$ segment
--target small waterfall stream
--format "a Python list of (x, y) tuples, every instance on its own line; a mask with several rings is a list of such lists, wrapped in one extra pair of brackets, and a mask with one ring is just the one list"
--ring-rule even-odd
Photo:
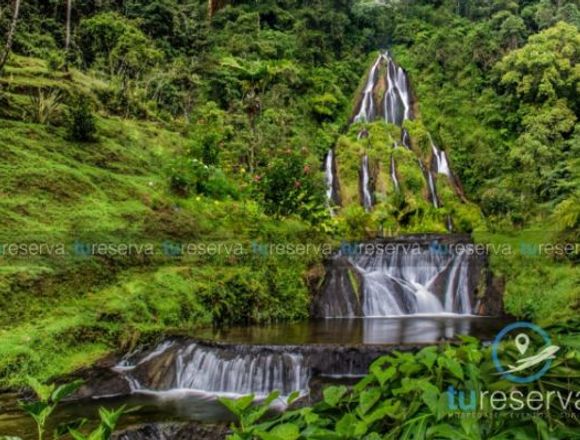
[(429, 137), (430, 141), (433, 155), (435, 172), (441, 174), (443, 174), (450, 178), (452, 177), (447, 157), (446, 152), (437, 148), (430, 136)]
[(372, 198), (372, 193), (370, 183), (369, 161), (368, 156), (365, 154), (362, 159), (361, 166), (361, 182), (362, 204), (366, 211), (371, 211), (373, 203)]
[(390, 166), (390, 175), (394, 186), (396, 191), (400, 191), (400, 185), (397, 177), (396, 170), (396, 164), (393, 155), (391, 155)]
[(331, 148), (327, 153), (325, 161), (325, 177), (327, 190), (326, 192), (328, 201), (333, 201), (334, 186), (334, 182), (333, 159), (333, 152)]
[(227, 348), (201, 345), (194, 342), (184, 345), (179, 345), (172, 342), (166, 342), (161, 344), (142, 359), (124, 359), (115, 369), (122, 373), (129, 384), (133, 393), (182, 393), (203, 394), (211, 396), (255, 394), (260, 397), (266, 396), (273, 391), (279, 390), (282, 396), (287, 396), (296, 391), (307, 395), (310, 371), (305, 364), (303, 354), (287, 351), (264, 350), (255, 352), (251, 351), (237, 351)]

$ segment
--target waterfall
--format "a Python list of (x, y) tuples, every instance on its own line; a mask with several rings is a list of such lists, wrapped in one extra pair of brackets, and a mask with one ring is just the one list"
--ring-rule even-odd
[(451, 215), (447, 215), (446, 223), (446, 227), (449, 232), (453, 232), (454, 229), (453, 224), (452, 218)]
[(390, 168), (390, 173), (393, 184), (396, 190), (399, 191), (400, 187), (396, 172), (396, 164), (393, 155), (391, 155)]
[(174, 345), (174, 341), (168, 340), (160, 344), (153, 350), (145, 355), (142, 355), (141, 351), (137, 350), (134, 352), (128, 354), (124, 357), (121, 360), (114, 368), (117, 371), (129, 371), (134, 369), (138, 366), (147, 362), (155, 358), (160, 356), (164, 353)]
[(407, 75), (401, 67), (396, 65), (392, 59), (387, 53), (387, 78), (388, 88), (384, 98), (384, 106), (385, 120), (396, 125), (401, 126), (405, 120), (410, 119), (411, 113), (410, 91), (409, 90)]
[(207, 346), (193, 342), (184, 346), (176, 347), (170, 354), (166, 347), (162, 350), (157, 349), (147, 356), (147, 360), (142, 360), (130, 368), (125, 366), (116, 370), (122, 370), (133, 392), (178, 392), (205, 393), (211, 395), (242, 395), (254, 393), (259, 396), (265, 396), (278, 389), (284, 397), (297, 390), (307, 395), (310, 370), (305, 364), (303, 354), (274, 350), (238, 352), (227, 347)]
[(325, 177), (327, 189), (326, 194), (327, 194), (327, 198), (331, 203), (333, 200), (334, 181), (333, 166), (333, 152), (331, 148), (327, 154), (325, 161)]
[(471, 314), (469, 262), (467, 253), (453, 255), (442, 252), (434, 252), (430, 249), (423, 248), (411, 250), (398, 250), (394, 252), (376, 252), (372, 254), (359, 253), (349, 256), (351, 263), (362, 276), (363, 296), (362, 312), (365, 317), (395, 316), (419, 314), (440, 314), (444, 313)]
[(435, 172), (446, 175), (446, 176), (451, 177), (451, 173), (447, 157), (445, 151), (439, 150), (433, 142), (430, 135), (429, 137), (432, 149), (433, 157), (435, 165)]
[(354, 116), (353, 122), (365, 122), (372, 121), (376, 115), (376, 111), (373, 94), (377, 79), (377, 72), (381, 62), (384, 57), (381, 53), (374, 63), (369, 73), (366, 85), (365, 86), (359, 112)]
[(429, 186), (429, 190), (431, 201), (433, 205), (435, 208), (439, 208), (439, 202), (437, 194), (436, 189), (434, 178), (432, 173), (430, 170), (426, 170), (428, 184)]
[(410, 136), (408, 132), (405, 128), (402, 128), (401, 133), (401, 142), (407, 149), (411, 149), (411, 143)]
[[(334, 161), (334, 154), (332, 149), (330, 149), (327, 154), (325, 161), (325, 177), (327, 189), (326, 193), (328, 202), (330, 207), (336, 202), (335, 191)], [(331, 212), (332, 214), (332, 207)]]
[(362, 198), (362, 204), (366, 211), (370, 211), (372, 207), (372, 198), (370, 186), (369, 164), (368, 155), (366, 153), (363, 157), (361, 167), (361, 176)]
[(439, 208), (439, 202), (437, 194), (436, 189), (434, 178), (432, 172), (423, 165), (422, 161), (418, 158), (418, 163), (424, 175), (428, 185), (429, 198), (430, 198), (432, 204), (435, 208)]

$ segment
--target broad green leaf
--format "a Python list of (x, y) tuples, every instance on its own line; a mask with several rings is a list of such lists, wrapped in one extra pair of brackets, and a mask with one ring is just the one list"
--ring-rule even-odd
[(368, 414), (364, 418), (365, 422), (369, 425), (388, 416), (393, 419), (398, 419), (400, 416), (399, 410), (400, 406), (400, 401), (393, 403), (390, 401), (384, 401), (379, 405), (377, 409)]
[(454, 440), (474, 440), (476, 437), (471, 437), (466, 434), (461, 430), (453, 426), (446, 423), (443, 423), (430, 427), (427, 432), (427, 436), (436, 438)]
[(287, 400), (287, 404), (289, 405), (291, 404), (300, 397), (300, 392), (298, 391), (294, 391), (288, 396)]
[(430, 371), (438, 357), (438, 347), (426, 347), (421, 350), (417, 355), (417, 360), (418, 358)]
[(281, 393), (277, 390), (271, 392), (262, 403), (264, 405), (269, 405), (279, 397)]
[(27, 380), (28, 385), (30, 386), (41, 401), (48, 401), (54, 389), (54, 384), (48, 385), (44, 385), (39, 382), (36, 378), (29, 376), (28, 375)]
[(360, 416), (364, 416), (375, 404), (381, 397), (381, 390), (378, 388), (373, 388), (364, 391), (360, 394), (359, 401), (359, 406), (357, 407), (357, 411)]
[(236, 400), (223, 397), (218, 398), (218, 400), (221, 404), (225, 406), (231, 413), (239, 417), (241, 416), (241, 412), (237, 405)]
[(251, 394), (242, 397), (236, 400), (235, 403), (237, 407), (240, 411), (243, 411), (250, 407), (254, 401), (255, 395)]
[(343, 417), (337, 422), (336, 427), (336, 433), (342, 435), (340, 436), (349, 437), (353, 436), (355, 431), (355, 427), (357, 423), (357, 419), (352, 413), (348, 413), (343, 415)]
[(384, 386), (387, 381), (394, 377), (397, 372), (396, 367), (390, 367), (383, 370), (379, 365), (373, 365), (370, 370), (372, 374), (376, 377), (380, 385)]
[(330, 386), (332, 387), (325, 388), (323, 392), (323, 398), (325, 403), (331, 407), (335, 407), (339, 402), (342, 397), (346, 394), (347, 390), (346, 386)]
[(439, 366), (446, 369), (452, 373), (456, 378), (463, 380), (464, 378), (463, 370), (460, 363), (455, 359), (447, 357), (440, 357), (437, 361)]
[(66, 384), (58, 386), (51, 396), (51, 400), (55, 403), (57, 403), (74, 393), (76, 391), (82, 386), (83, 382), (82, 380), (79, 380)]
[(291, 424), (287, 423), (287, 424), (278, 425), (270, 432), (281, 440), (296, 440), (300, 436), (300, 432), (298, 426)]

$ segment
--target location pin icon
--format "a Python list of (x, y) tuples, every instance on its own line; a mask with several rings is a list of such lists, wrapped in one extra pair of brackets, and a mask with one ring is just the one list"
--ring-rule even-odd
[(528, 335), (524, 333), (521, 333), (517, 335), (515, 339), (515, 343), (516, 347), (522, 356), (525, 352), (526, 352), (530, 343), (530, 340)]

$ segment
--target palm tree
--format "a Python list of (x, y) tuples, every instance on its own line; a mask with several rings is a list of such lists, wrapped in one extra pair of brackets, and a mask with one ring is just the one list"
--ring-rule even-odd
[(16, 29), (20, 8), (21, 0), (14, 0), (14, 5), (13, 16), (10, 27), (8, 32), (7, 39), (3, 52), (0, 57), (0, 75), (2, 71), (7, 60), (12, 47), (13, 40)]

